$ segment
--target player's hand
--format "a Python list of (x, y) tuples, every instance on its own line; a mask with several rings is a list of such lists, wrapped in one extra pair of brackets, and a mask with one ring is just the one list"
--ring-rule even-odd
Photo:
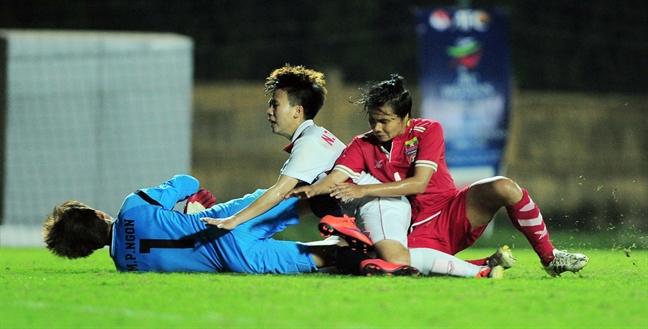
[(232, 217), (222, 219), (218, 218), (201, 218), (201, 221), (205, 223), (206, 225), (211, 226), (215, 226), (222, 229), (231, 230), (235, 228), (238, 224), (236, 220)]
[(184, 213), (189, 214), (193, 214), (204, 210), (210, 208), (215, 205), (216, 201), (216, 197), (207, 189), (199, 189), (196, 193), (192, 195), (187, 199), (186, 204), (184, 209)]
[(285, 195), (284, 194), (284, 199), (288, 199), (292, 197), (296, 197), (299, 199), (307, 199), (312, 197), (313, 195), (313, 188), (310, 186), (300, 186), (302, 187), (295, 188), (289, 192)]
[(335, 197), (335, 198), (344, 202), (348, 201), (365, 196), (364, 190), (361, 186), (351, 183), (342, 182), (337, 184), (329, 189), (331, 197)]

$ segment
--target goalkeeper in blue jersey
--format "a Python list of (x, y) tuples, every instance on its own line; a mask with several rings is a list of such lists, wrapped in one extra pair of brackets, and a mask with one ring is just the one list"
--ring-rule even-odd
[[(110, 245), (110, 255), (119, 271), (192, 272), (226, 272), (290, 274), (314, 272), (323, 267), (331, 266), (331, 260), (337, 246), (319, 243), (312, 245), (296, 242), (275, 240), (270, 237), (286, 227), (298, 223), (299, 206), (296, 198), (283, 201), (263, 214), (230, 230), (209, 226), (200, 220), (201, 217), (224, 218), (233, 215), (250, 204), (265, 191), (259, 190), (242, 198), (208, 207), (215, 202), (215, 198), (206, 190), (198, 191), (199, 183), (194, 177), (187, 175), (177, 175), (157, 187), (141, 189), (127, 196), (115, 220), (103, 211), (97, 210), (77, 201), (69, 201), (55, 208), (44, 224), (44, 239), (48, 249), (58, 256), (73, 258), (86, 257), (96, 250)], [(201, 193), (203, 197), (211, 198), (211, 204), (205, 204), (208, 208), (196, 213), (188, 214), (173, 209), (176, 204)]]

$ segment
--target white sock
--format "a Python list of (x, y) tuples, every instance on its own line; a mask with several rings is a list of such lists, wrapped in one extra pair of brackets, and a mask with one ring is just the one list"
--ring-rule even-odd
[(485, 267), (475, 265), (467, 262), (456, 257), (433, 249), (423, 248), (411, 248), (409, 249), (411, 260), (410, 265), (415, 267), (425, 275), (447, 275), (461, 277), (476, 277)]

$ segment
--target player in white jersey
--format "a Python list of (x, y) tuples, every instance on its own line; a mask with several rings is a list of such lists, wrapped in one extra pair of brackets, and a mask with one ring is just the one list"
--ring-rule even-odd
[[(313, 119), (322, 107), (326, 97), (325, 79), (322, 73), (300, 66), (287, 65), (273, 71), (265, 82), (265, 92), (271, 95), (266, 113), (273, 133), (286, 137), (292, 142), (284, 150), (289, 153), (289, 158), (284, 164), (276, 183), (247, 207), (232, 216), (225, 218), (204, 218), (205, 223), (229, 230), (262, 214), (279, 204), (283, 200), (283, 196), (300, 184), (311, 184), (331, 170), (336, 160), (345, 146), (337, 137), (322, 127), (315, 125)], [(341, 210), (337, 202), (328, 196), (300, 205), (300, 216), (312, 212), (319, 217), (329, 214), (340, 214)]]

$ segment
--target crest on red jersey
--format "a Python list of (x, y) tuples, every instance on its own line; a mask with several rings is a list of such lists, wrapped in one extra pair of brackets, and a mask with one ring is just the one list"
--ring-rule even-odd
[(408, 160), (410, 164), (414, 162), (415, 161), (418, 149), (418, 141), (417, 137), (415, 137), (405, 142), (405, 155)]

